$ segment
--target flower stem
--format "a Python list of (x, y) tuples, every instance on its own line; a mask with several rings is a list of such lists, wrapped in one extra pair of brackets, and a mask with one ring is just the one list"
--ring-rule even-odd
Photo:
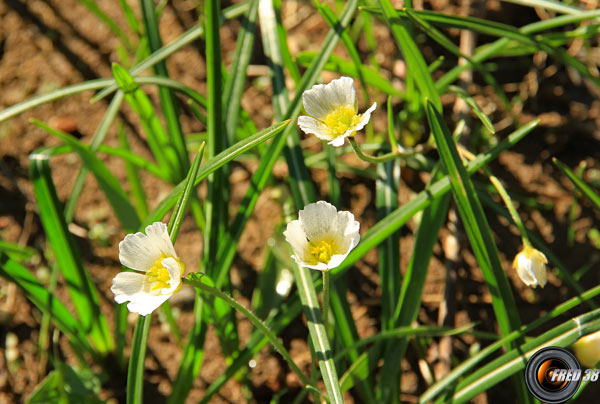
[(378, 156), (372, 156), (367, 154), (363, 152), (354, 138), (350, 137), (348, 139), (354, 151), (359, 158), (367, 162), (377, 164), (382, 163), (398, 158), (403, 158), (410, 157), (422, 151), (421, 149), (412, 149), (404, 151), (396, 150), (395, 151)]
[(488, 169), (484, 167), (484, 172), (488, 175), (489, 179), (492, 184), (497, 190), (499, 194), (503, 200), (508, 210), (521, 234), (524, 246), (531, 247), (531, 243), (528, 238), (527, 231), (511, 199), (506, 190), (497, 177), (491, 174)]
[(323, 275), (322, 294), (322, 311), (323, 321), (325, 329), (326, 335), (329, 335), (329, 326), (328, 328), (329, 323), (328, 318), (329, 300), (330, 278), (330, 274), (328, 270), (326, 271), (322, 271)]
[[(495, 187), (507, 208), (521, 235), (524, 246), (531, 247), (531, 243), (527, 234), (526, 228), (515, 207), (513, 202), (505, 188), (497, 177), (493, 175), (489, 169), (484, 165), (481, 170), (488, 176), (491, 183)], [(476, 157), (471, 153), (462, 147), (458, 146), (460, 153), (469, 160), (472, 160)]]
[[(210, 285), (198, 279), (183, 278), (183, 282), (193, 286), (202, 291), (210, 294), (221, 299), (240, 312), (257, 328), (268, 338), (271, 343), (287, 362), (292, 370), (296, 373), (306, 387), (311, 385), (310, 381), (298, 367), (292, 359), (289, 353), (271, 330), (253, 313), (229, 295)], [(198, 278), (198, 274), (195, 275)]]

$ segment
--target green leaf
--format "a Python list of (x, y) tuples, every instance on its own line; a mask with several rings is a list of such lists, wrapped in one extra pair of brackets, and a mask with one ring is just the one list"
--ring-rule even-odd
[(389, 0), (379, 0), (386, 22), (390, 27), (398, 45), (402, 51), (407, 65), (407, 70), (418, 86), (422, 95), (430, 100), (439, 112), (441, 109), (441, 103), (439, 95), (425, 61), (407, 26), (407, 21), (398, 17), (395, 10)]
[[(185, 173), (189, 170), (189, 159), (182, 130), (179, 121), (179, 111), (175, 97), (171, 90), (163, 87), (159, 87), (159, 93), (163, 115), (166, 122), (167, 132), (176, 155), (176, 160), (171, 162), (172, 166), (178, 170), (178, 176), (173, 177), (176, 181), (185, 177)], [(140, 0), (142, 12), (142, 20), (144, 24), (145, 33), (151, 53), (162, 48), (162, 40), (161, 40), (157, 14), (155, 10), (154, 0)], [(166, 62), (160, 59), (153, 67), (156, 75), (160, 77), (169, 77)]]
[(79, 141), (69, 134), (53, 129), (41, 121), (32, 120), (33, 123), (59, 139), (72, 148), (80, 157), (83, 163), (90, 172), (92, 172), (99, 186), (103, 191), (121, 224), (126, 230), (131, 231), (138, 229), (140, 225), (140, 221), (137, 213), (129, 201), (128, 197), (122, 188), (119, 182), (98, 157), (87, 148), (82, 145)]
[[(406, 270), (401, 289), (394, 307), (394, 315), (392, 319), (394, 327), (408, 327), (416, 320), (421, 304), (421, 298), (434, 246), (438, 240), (440, 230), (446, 220), (450, 199), (450, 194), (444, 194), (432, 202), (428, 207), (423, 210), (419, 225), (416, 234), (412, 252), (408, 266)], [(394, 393), (385, 391), (390, 389), (385, 385), (398, 379), (401, 361), (405, 354), (408, 341), (405, 337), (387, 346), (379, 386), (383, 397), (389, 396)], [(442, 177), (441, 172), (437, 169), (432, 176), (432, 183)]]
[[(376, 246), (401, 227), (417, 212), (430, 205), (432, 201), (438, 198), (450, 190), (450, 182), (448, 176), (430, 185), (429, 189), (420, 192), (408, 202), (396, 209), (384, 219), (377, 223), (361, 236), (361, 241), (357, 246), (348, 256), (340, 266), (332, 270), (332, 274), (336, 277), (340, 276), (371, 249)], [(501, 152), (507, 149), (516, 143), (533, 130), (539, 123), (539, 121), (533, 121), (516, 130), (505, 139), (488, 151), (477, 156), (476, 159), (469, 163), (467, 167), (467, 171), (470, 175), (477, 171), (479, 168), (495, 159)]]
[(425, 403), (430, 402), (445, 389), (454, 388), (455, 382), (467, 372), (493, 353), (501, 348), (510, 342), (523, 337), (533, 330), (565, 313), (570, 310), (585, 302), (591, 302), (592, 299), (600, 294), (600, 286), (597, 286), (557, 306), (544, 315), (518, 330), (491, 344), (483, 349), (475, 355), (464, 361), (457, 366), (449, 373), (429, 387), (419, 398), (419, 402)]
[[(282, 131), (290, 123), (289, 120), (281, 122), (263, 130), (248, 138), (244, 139), (210, 159), (201, 167), (197, 176), (195, 183), (197, 185), (210, 174), (218, 169), (241, 154), (264, 142)], [(184, 182), (182, 181), (168, 194), (150, 214), (145, 223), (150, 224), (158, 220), (161, 220), (175, 203), (178, 197), (184, 189)]]
[(223, 95), (224, 123), (225, 131), (227, 136), (228, 144), (233, 144), (235, 137), (235, 131), (238, 125), (238, 120), (241, 107), (241, 98), (244, 90), (246, 78), (246, 71), (252, 55), (254, 41), (256, 35), (258, 8), (259, 0), (251, 0), (249, 9), (245, 17), (245, 22), (240, 29), (237, 41), (235, 55), (228, 76), (224, 85)]
[(583, 13), (585, 10), (566, 4), (563, 4), (563, 2), (550, 0), (503, 0), (503, 1), (512, 3), (533, 8), (540, 8), (549, 10), (565, 14), (572, 14), (577, 15)]
[(474, 372), (458, 384), (451, 399), (452, 403), (462, 403), (466, 402), (479, 393), (497, 384), (508, 377), (522, 371), (525, 367), (528, 359), (536, 352), (542, 348), (548, 346), (567, 347), (583, 336), (587, 335), (600, 330), (600, 309), (598, 309), (573, 318), (537, 337), (517, 347)]
[(24, 292), (28, 300), (30, 301), (41, 311), (48, 314), (61, 332), (68, 336), (72, 344), (87, 352), (94, 353), (93, 349), (88, 342), (82, 329), (81, 323), (72, 315), (70, 310), (43, 285), (29, 271), (29, 270), (10, 258), (5, 253), (0, 252), (0, 274), (7, 279), (18, 285)]
[(112, 68), (116, 81), (120, 88), (125, 94), (125, 98), (127, 102), (138, 116), (143, 129), (146, 132), (148, 144), (156, 160), (161, 168), (167, 170), (168, 177), (172, 180), (179, 178), (179, 167), (177, 161), (177, 153), (173, 147), (159, 119), (149, 98), (139, 87), (135, 80), (124, 68), (114, 62)]
[(554, 164), (575, 186), (593, 205), (596, 209), (600, 210), (600, 196), (589, 186), (582, 180), (567, 166), (556, 158), (553, 158), (552, 160)]
[(37, 254), (36, 250), (30, 247), (20, 245), (16, 243), (8, 242), (0, 239), (0, 253), (4, 253), (13, 259), (17, 261), (22, 261), (27, 260), (31, 258)]
[[(273, 92), (272, 102), (275, 113), (276, 119), (282, 119), (289, 110), (290, 104), (283, 71), (283, 63), (282, 49), (288, 45), (280, 42), (277, 30), (277, 22), (276, 15), (272, 1), (263, 1), (259, 8), (259, 17), (263, 42), (263, 46), (271, 72)], [(290, 173), (287, 178), (293, 195), (296, 206), (303, 206), (315, 200), (315, 193), (310, 174), (307, 169), (301, 152), (296, 128), (294, 127), (285, 136), (286, 143), (283, 149)]]
[(508, 282), (500, 262), (497, 249), (483, 210), (463, 163), (459, 156), (451, 136), (441, 116), (431, 102), (427, 102), (426, 107), (427, 117), (442, 161), (447, 171), (452, 191), (476, 257), (481, 268), (492, 297), (492, 303), (501, 332), (504, 336), (520, 326), (516, 305)]
[(46, 404), (50, 403), (81, 404), (103, 404), (107, 401), (100, 400), (97, 395), (100, 391), (100, 387), (101, 383), (97, 375), (89, 369), (84, 369), (78, 370), (61, 361), (56, 361), (56, 369), (50, 372), (40, 383), (29, 397), (25, 400), (25, 404)]
[(42, 149), (30, 155), (30, 171), (43, 228), (55, 254), (56, 260), (65, 279), (67, 288), (80, 321), (79, 326), (83, 331), (89, 335), (96, 349), (103, 354), (110, 352), (114, 349), (114, 343), (105, 318), (100, 311), (97, 289), (85, 269), (74, 241), (67, 227), (51, 176), (50, 168), (48, 163), (49, 157)]
[(83, 4), (105, 24), (119, 39), (124, 46), (131, 52), (134, 48), (134, 47), (129, 40), (128, 36), (125, 33), (114, 20), (109, 17), (105, 12), (101, 10), (95, 2), (91, 0), (79, 0), (79, 2)]
[[(106, 136), (122, 104), (125, 95), (119, 91), (115, 95), (111, 101), (101, 122), (98, 126), (95, 132), (90, 145), (90, 149), (93, 153), (100, 147)], [(79, 197), (83, 189), (87, 173), (85, 165), (80, 168), (73, 186), (65, 208), (65, 218), (68, 223), (72, 221)]]
[(448, 87), (448, 91), (452, 92), (462, 99), (468, 105), (488, 131), (493, 134), (496, 133), (492, 123), (489, 118), (481, 109), (470, 94), (467, 91), (460, 87), (452, 85)]
[[(432, 134), (435, 140), (440, 157), (449, 176), (452, 192), (476, 258), (481, 269), (492, 298), (492, 305), (502, 335), (506, 335), (520, 327), (520, 323), (517, 306), (505, 273), (502, 267), (494, 239), (474, 187), (459, 156), (451, 135), (440, 114), (428, 99), (425, 108)], [(527, 402), (529, 396), (522, 378), (514, 377), (515, 385), (519, 402)]]

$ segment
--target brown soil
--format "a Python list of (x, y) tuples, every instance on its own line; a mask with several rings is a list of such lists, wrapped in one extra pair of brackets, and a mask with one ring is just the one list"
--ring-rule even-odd
[[(587, 162), (586, 180), (598, 182), (600, 154), (600, 103), (597, 90), (575, 73), (537, 54), (533, 63), (515, 64), (513, 59), (498, 60), (498, 82), (511, 98), (519, 94), (523, 102), (513, 111), (523, 123), (541, 116), (542, 126), (515, 147), (501, 155), (491, 168), (513, 192), (538, 199), (544, 209), (520, 207), (527, 226), (537, 232), (572, 272), (600, 257), (587, 236), (589, 230), (598, 227), (600, 213), (584, 202), (579, 204), (573, 246), (567, 245), (568, 213), (573, 197), (571, 184), (554, 168), (550, 158), (555, 156), (574, 168), (581, 160)], [(0, 0), (0, 109), (42, 93), (91, 79), (110, 76), (118, 40), (77, 0)], [(89, 92), (44, 105), (0, 125), (0, 238), (36, 248), (41, 257), (27, 265), (40, 277), (48, 273), (47, 247), (28, 174), (29, 154), (40, 147), (60, 142), (28, 122), (33, 117), (77, 134), (85, 143), (91, 139), (108, 105), (106, 100), (91, 105)], [(0, 278), (0, 403), (22, 403), (50, 369), (40, 359), (38, 344), (41, 316), (14, 286)], [(106, 226), (108, 245), (77, 236), (86, 266), (101, 292), (101, 306), (112, 325), (111, 278), (120, 270), (117, 245), (124, 235), (93, 178), (88, 176), (71, 231), (83, 235), (98, 222)], [(287, 166), (278, 163), (275, 183), (264, 191), (242, 238), (232, 273), (235, 297), (247, 305), (263, 261), (264, 246), (270, 237), (281, 238), (274, 230), (282, 217), (277, 191), (285, 185)], [(525, 287), (511, 268), (511, 260), (521, 247), (518, 232), (488, 210), (488, 215), (504, 265), (517, 298), (522, 320), (526, 324), (574, 294), (551, 270), (547, 287), (538, 291)], [(466, 238), (460, 236), (461, 252), (457, 263), (454, 326), (476, 321), (479, 329), (496, 333), (490, 298)], [(165, 403), (182, 354), (163, 321), (154, 315), (146, 363), (145, 403)], [(372, 251), (348, 273), (348, 298), (361, 338), (379, 331), (380, 293), (376, 251)], [(289, 402), (301, 386), (277, 354), (265, 347), (254, 359), (258, 365), (248, 373), (253, 396), (258, 403), (268, 403), (276, 392), (290, 389), (281, 402)], [(327, 26), (306, 2), (284, 2), (283, 18), (293, 55), (302, 50), (318, 50)], [(376, 223), (374, 182), (348, 174), (340, 174), (344, 206), (356, 215), (364, 232)], [(243, 105), (260, 129), (268, 126), (273, 119), (268, 78), (263, 75), (265, 62), (256, 50), (252, 63), (257, 74), (244, 94)], [(430, 266), (419, 321), (423, 324), (437, 325), (446, 283), (446, 257), (439, 243)], [(172, 78), (205, 93), (205, 73), (201, 47), (189, 46), (170, 57), (167, 64)], [(202, 368), (187, 402), (193, 403), (201, 399), (207, 386), (225, 370), (226, 364), (213, 330), (208, 331)], [(198, 17), (194, 1), (168, 1), (160, 23), (165, 44), (193, 26)], [(378, 43), (375, 58), (393, 83), (401, 84), (402, 66), (388, 29), (377, 25), (375, 33)], [(304, 320), (298, 317), (281, 336), (300, 368), (310, 369), (310, 357)], [(63, 155), (52, 160), (53, 179), (62, 202), (68, 197), (81, 161), (74, 155)], [(500, 139), (514, 127), (491, 89), (476, 78), (469, 89), (495, 122), (508, 122), (499, 133)], [(189, 269), (198, 268), (202, 238), (189, 217), (183, 224), (176, 248)], [(412, 402), (427, 385), (413, 349), (404, 361), (403, 400)], [(521, 25), (538, 18), (513, 5), (488, 1), (487, 8), (477, 12), (490, 19)], [(233, 164), (231, 207), (236, 207), (247, 189), (249, 176), (256, 168), (256, 161)], [(179, 313), (178, 322), (185, 336), (191, 327), (193, 291), (184, 289), (172, 303)], [(121, 113), (135, 152), (150, 157), (134, 114), (126, 106)], [(125, 374), (114, 374), (102, 387), (101, 398), (113, 403), (125, 403)], [(405, 168), (400, 189), (400, 203), (408, 202), (429, 178)], [(240, 383), (231, 379), (211, 402), (235, 403), (248, 401)], [(239, 22), (226, 22), (221, 31), (225, 64), (232, 59)], [(511, 402), (512, 389), (508, 381), (477, 397), (476, 403)], [(168, 193), (170, 186), (146, 175), (143, 179), (152, 208)], [(411, 222), (401, 230), (402, 269), (406, 267), (411, 253), (415, 225)], [(467, 358), (473, 337), (453, 338), (451, 348), (458, 359)], [(9, 364), (5, 358), (7, 334), (18, 336), (18, 359)], [(115, 1), (99, 0), (98, 7), (126, 26)], [(185, 133), (204, 131), (204, 126), (184, 110), (183, 125)], [(103, 157), (111, 171), (125, 184), (124, 165), (117, 158)], [(326, 172), (313, 169), (313, 178), (323, 200), (327, 198)], [(435, 338), (427, 353), (427, 359), (436, 366), (442, 344)], [(457, 12), (451, 1), (437, 0), (426, 4), (427, 8)], [(600, 274), (592, 269), (580, 280), (586, 289), (599, 283)], [(386, 130), (385, 110), (381, 107), (374, 116), (375, 131)], [(239, 333), (244, 344), (251, 330), (249, 323), (240, 317)], [(580, 402), (595, 402), (600, 387), (592, 385)], [(75, 363), (63, 337), (56, 349), (70, 362)], [(434, 44), (423, 49), (432, 61), (440, 50)], [(118, 145), (115, 127), (105, 140), (108, 145)], [(69, 298), (60, 279), (57, 294), (67, 303)], [(347, 163), (365, 168), (365, 164), (348, 155)], [(307, 137), (305, 147), (318, 149), (322, 146)], [(347, 402), (360, 402), (360, 396), (346, 393)], [(454, 98), (443, 98), (449, 112)], [(367, 43), (358, 42), (359, 51), (367, 52)], [(157, 102), (155, 89), (145, 88), (154, 98)], [(325, 71), (324, 80), (334, 77)], [(449, 234), (444, 228), (442, 240)]]

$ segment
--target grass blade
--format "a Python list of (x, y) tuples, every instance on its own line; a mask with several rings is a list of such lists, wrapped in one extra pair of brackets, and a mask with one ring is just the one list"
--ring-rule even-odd
[[(411, 201), (401, 206), (389, 215), (384, 220), (379, 222), (361, 236), (361, 241), (357, 246), (348, 256), (340, 266), (332, 270), (334, 277), (340, 276), (351, 266), (375, 246), (382, 242), (387, 237), (402, 226), (417, 212), (430, 205), (432, 201), (450, 190), (450, 184), (448, 176), (430, 185), (429, 190), (422, 191), (415, 196)], [(481, 167), (495, 159), (501, 152), (507, 149), (516, 143), (533, 130), (539, 123), (539, 121), (533, 121), (518, 129), (497, 145), (488, 151), (477, 156), (477, 158), (468, 164), (467, 169), (468, 174), (471, 175)]]
[(482, 110), (472, 97), (467, 91), (460, 87), (451, 85), (447, 89), (452, 92), (462, 99), (469, 106), (473, 112), (479, 119), (484, 126), (490, 133), (494, 134), (495, 130), (493, 125), (489, 118)]
[(435, 109), (434, 105), (428, 101), (426, 108), (427, 117), (441, 158), (448, 173), (453, 194), (478, 262), (482, 270), (492, 297), (492, 302), (502, 334), (507, 335), (511, 330), (519, 327), (518, 311), (509, 285), (499, 259), (497, 250), (490, 229), (475, 191), (442, 117)]
[(29, 270), (10, 258), (2, 252), (0, 252), (0, 272), (2, 276), (18, 285), (24, 292), (28, 299), (42, 312), (49, 315), (58, 328), (66, 335), (67, 335), (73, 344), (90, 353), (94, 354), (94, 351), (88, 342), (82, 330), (80, 321), (73, 316), (63, 303), (59, 300), (29, 272)]
[(49, 164), (49, 156), (40, 150), (30, 156), (30, 171), (42, 223), (45, 232), (55, 253), (56, 260), (65, 279), (68, 290), (78, 315), (80, 322), (79, 328), (89, 335), (96, 349), (102, 354), (106, 354), (114, 349), (114, 343), (105, 318), (99, 310), (98, 294), (95, 286), (85, 270), (82, 261), (63, 216), (62, 209), (51, 176)]
[[(127, 404), (143, 404), (144, 365), (143, 367), (147, 345), (152, 314), (145, 316), (138, 316), (138, 320), (134, 332), (134, 337), (132, 343), (132, 350), (129, 362), (127, 385)], [(204, 146), (202, 145), (196, 156), (192, 167), (183, 183), (183, 191), (178, 193), (179, 197), (173, 211), (170, 222), (167, 227), (171, 239), (174, 245), (191, 195), (197, 184), (197, 179), (200, 163), (202, 159)]]
[(102, 190), (107, 198), (121, 224), (126, 230), (131, 231), (138, 229), (140, 225), (140, 221), (137, 213), (129, 201), (119, 182), (100, 159), (92, 152), (88, 149), (82, 146), (79, 141), (72, 136), (60, 131), (51, 128), (42, 122), (34, 120), (32, 122), (52, 135), (57, 137), (66, 144), (68, 144), (80, 157), (84, 165), (94, 174), (99, 186)]
[[(221, 53), (219, 29), (220, 28), (218, 15), (220, 8), (220, 1), (205, 1), (205, 23), (206, 47), (208, 104), (207, 109), (207, 157), (210, 159), (223, 150), (225, 145), (225, 138), (222, 128), (223, 124), (221, 112), (222, 108), (221, 67)], [(205, 211), (206, 225), (204, 234), (203, 263), (209, 276), (214, 274), (212, 264), (216, 258), (218, 241), (225, 231), (227, 216), (227, 196), (226, 189), (227, 185), (224, 180), (222, 172), (217, 171), (207, 177), (207, 195), (205, 203)]]
[(151, 314), (146, 316), (139, 316), (134, 331), (131, 347), (131, 352), (129, 362), (127, 377), (126, 404), (143, 404), (144, 368), (144, 364), (147, 346), (147, 341), (149, 334), (152, 316)]
[(120, 65), (114, 63), (112, 67), (115, 78), (120, 88), (125, 94), (125, 99), (138, 116), (142, 127), (147, 136), (147, 140), (150, 148), (154, 156), (160, 167), (168, 172), (168, 177), (172, 180), (176, 180), (178, 167), (176, 165), (177, 154), (155, 112), (152, 104), (149, 98), (139, 87), (132, 76)]
[(461, 377), (467, 372), (495, 351), (500, 349), (508, 343), (517, 339), (523, 338), (525, 335), (538, 327), (576, 307), (583, 302), (589, 302), (595, 297), (600, 295), (600, 286), (597, 286), (559, 305), (541, 317), (527, 325), (486, 347), (476, 354), (460, 364), (444, 377), (432, 385), (420, 396), (419, 401), (423, 403), (430, 402), (445, 389), (455, 385), (455, 381)]
[(600, 330), (600, 309), (573, 318), (558, 326), (553, 328), (540, 336), (506, 353), (499, 358), (480, 368), (457, 385), (451, 401), (455, 403), (464, 403), (477, 394), (498, 383), (506, 378), (523, 370), (528, 359), (541, 348), (548, 346), (567, 347), (581, 337)]
[[(173, 178), (177, 180), (184, 178), (189, 168), (189, 160), (184, 137), (179, 122), (179, 111), (176, 103), (176, 99), (170, 89), (159, 87), (159, 93), (162, 109), (166, 123), (169, 136), (176, 154), (176, 160), (172, 162), (173, 167), (178, 169), (178, 175)], [(154, 52), (162, 48), (162, 42), (158, 25), (157, 15), (154, 5), (154, 0), (140, 0), (142, 12), (142, 18), (145, 30), (145, 35), (148, 41), (150, 51)], [(169, 77), (165, 60), (160, 60), (153, 67), (157, 76), (162, 77)]]
[(246, 79), (246, 71), (252, 55), (253, 46), (256, 34), (258, 10), (258, 0), (251, 0), (249, 9), (244, 18), (237, 41), (236, 50), (233, 62), (223, 90), (223, 108), (225, 112), (224, 124), (228, 142), (228, 144), (234, 144), (235, 132), (238, 125), (238, 120), (241, 107), (241, 99)]
[(407, 72), (411, 72), (412, 76), (424, 97), (429, 98), (437, 110), (441, 110), (441, 103), (438, 92), (436, 88), (426, 63), (407, 26), (406, 21), (398, 17), (396, 12), (389, 0), (379, 0), (386, 21), (393, 33), (397, 43), (403, 54), (407, 64)]
[(303, 306), (309, 330), (319, 363), (319, 366), (328, 395), (330, 403), (344, 403), (340, 389), (339, 382), (329, 343), (315, 291), (315, 286), (312, 279), (312, 273), (310, 269), (306, 268), (301, 268), (294, 264), (292, 264), (299, 295)]
[[(403, 280), (401, 289), (394, 307), (393, 327), (408, 327), (416, 320), (421, 304), (421, 297), (434, 247), (438, 239), (440, 230), (444, 223), (447, 216), (450, 198), (450, 194), (444, 194), (432, 202), (423, 212), (416, 235), (410, 260)], [(395, 385), (394, 381), (398, 379), (401, 360), (405, 355), (408, 339), (403, 338), (387, 347), (379, 385), (381, 392), (381, 397), (392, 397), (394, 391), (386, 386)], [(432, 180), (436, 180), (442, 176), (439, 171), (432, 176)]]
[[(121, 106), (124, 97), (123, 93), (119, 91), (115, 95), (111, 101), (109, 106), (100, 124), (95, 132), (90, 145), (90, 150), (93, 152), (99, 148), (104, 140)], [(73, 218), (77, 202), (82, 191), (87, 174), (87, 170), (84, 165), (79, 171), (66, 205), (65, 210), (65, 218), (67, 222), (71, 222)]]
[[(511, 288), (501, 264), (496, 245), (493, 239), (492, 233), (472, 183), (459, 156), (451, 135), (440, 114), (431, 102), (427, 101), (425, 109), (432, 133), (436, 143), (439, 154), (449, 177), (453, 195), (455, 200), (476, 258), (481, 269), (492, 298), (492, 305), (502, 335), (506, 335), (520, 327), (520, 322), (517, 308)], [(524, 382), (524, 378), (513, 377), (519, 402), (525, 403), (529, 401), (529, 394)]]
[[(148, 216), (148, 207), (146, 195), (141, 180), (138, 169), (136, 166), (129, 161), (125, 160), (125, 167), (129, 184), (131, 189), (131, 194), (135, 203), (136, 210), (140, 218), (144, 218)], [(123, 150), (127, 152), (131, 152), (124, 129), (121, 123), (118, 132), (119, 141)]]
[(128, 36), (121, 29), (106, 13), (102, 11), (94, 1), (90, 0), (78, 0), (83, 4), (94, 14), (118, 37), (122, 44), (126, 47), (128, 51), (134, 50), (134, 48), (129, 40)]
[[(210, 174), (218, 169), (236, 157), (271, 138), (281, 132), (290, 122), (284, 121), (263, 130), (250, 137), (243, 140), (228, 148), (211, 159), (204, 164), (199, 171), (195, 184), (196, 185)], [(168, 194), (150, 214), (146, 221), (149, 224), (155, 221), (160, 220), (165, 216), (168, 211), (175, 203), (178, 196), (182, 191), (184, 186), (182, 181)]]
[(580, 178), (566, 165), (554, 157), (552, 160), (554, 164), (573, 184), (593, 205), (597, 210), (600, 210), (600, 196)]
[(516, 4), (533, 8), (541, 8), (565, 14), (572, 14), (576, 15), (584, 12), (585, 11), (576, 7), (565, 4), (562, 2), (550, 0), (501, 0), (503, 1)]

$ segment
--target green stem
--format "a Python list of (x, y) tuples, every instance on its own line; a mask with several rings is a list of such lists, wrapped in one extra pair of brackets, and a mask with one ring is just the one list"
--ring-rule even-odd
[(329, 323), (328, 318), (329, 300), (330, 278), (330, 274), (328, 270), (322, 271), (323, 275), (322, 296), (322, 308), (323, 322), (325, 327), (325, 331), (328, 336), (329, 334), (328, 329), (329, 329), (328, 325)]
[[(482, 166), (482, 171), (488, 176), (491, 183), (497, 190), (521, 234), (522, 239), (524, 246), (531, 247), (531, 243), (527, 234), (527, 230), (518, 213), (512, 201), (505, 188), (497, 177), (493, 175), (487, 166)], [(467, 159), (471, 161), (475, 159), (474, 155), (463, 147), (459, 146), (460, 153)]]
[(221, 299), (244, 315), (251, 323), (265, 335), (276, 349), (288, 363), (291, 369), (296, 373), (303, 383), (307, 386), (312, 385), (308, 379), (295, 363), (289, 353), (271, 330), (253, 313), (229, 295), (205, 283), (198, 279), (183, 278), (183, 282), (193, 286), (204, 292), (208, 293), (216, 297)]
[(403, 151), (398, 150), (378, 156), (372, 156), (364, 153), (354, 138), (350, 137), (348, 139), (354, 151), (359, 158), (367, 162), (377, 164), (382, 163), (398, 158), (404, 158), (413, 156), (418, 153), (422, 151), (421, 149), (414, 149)]
[(486, 174), (489, 178), (492, 185), (496, 188), (498, 192), (505, 204), (508, 210), (521, 234), (524, 246), (531, 247), (531, 243), (527, 235), (527, 231), (511, 199), (506, 190), (497, 177), (495, 177), (485, 166), (483, 169)]

